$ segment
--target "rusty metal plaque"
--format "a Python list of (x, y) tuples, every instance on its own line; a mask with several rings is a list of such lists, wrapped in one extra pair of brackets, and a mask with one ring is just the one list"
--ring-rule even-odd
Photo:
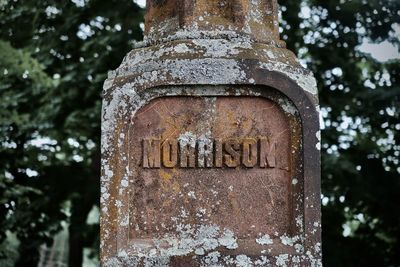
[(130, 177), (128, 187), (129, 214), (119, 246), (128, 255), (143, 255), (137, 260), (162, 264), (164, 256), (171, 266), (194, 266), (212, 260), (213, 253), (218, 253), (218, 262), (224, 262), (228, 267), (231, 260), (237, 265), (237, 257), (248, 257), (250, 261), (268, 262), (268, 257), (280, 257), (286, 253), (292, 255), (303, 253), (303, 182), (301, 156), (301, 125), (294, 107), (286, 100), (281, 99), (282, 106), (273, 100), (264, 97), (244, 96), (168, 96), (154, 99), (141, 108), (131, 119), (126, 145)]

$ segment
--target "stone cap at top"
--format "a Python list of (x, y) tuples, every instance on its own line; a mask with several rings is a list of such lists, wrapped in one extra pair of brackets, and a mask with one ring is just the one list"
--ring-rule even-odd
[(246, 38), (254, 42), (268, 44), (283, 48), (286, 44), (279, 38), (278, 7), (277, 0), (147, 0), (147, 11), (145, 19), (145, 36), (144, 40), (147, 45), (175, 40), (194, 39), (223, 39)]

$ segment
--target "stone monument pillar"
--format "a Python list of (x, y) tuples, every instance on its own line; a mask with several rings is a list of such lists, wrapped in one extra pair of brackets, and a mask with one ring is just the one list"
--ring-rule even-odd
[(101, 244), (101, 266), (321, 266), (320, 213), (320, 141), (317, 88), (313, 75), (300, 65), (294, 54), (286, 49), (284, 42), (279, 39), (277, 0), (148, 0), (144, 41), (127, 55), (119, 68), (111, 73), (105, 83), (102, 120)]

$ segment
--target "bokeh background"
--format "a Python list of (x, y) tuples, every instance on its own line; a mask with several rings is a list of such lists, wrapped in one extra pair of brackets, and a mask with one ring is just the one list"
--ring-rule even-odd
[[(99, 151), (102, 84), (110, 70), (118, 66), (135, 41), (142, 39), (144, 4), (130, 0), (0, 0), (0, 266), (98, 266), (99, 228)], [(323, 259), (325, 267), (348, 266), (400, 266), (400, 76), (400, 0), (281, 0), (281, 36), (298, 56), (303, 64), (314, 72), (318, 81), (321, 102), (322, 154)]]

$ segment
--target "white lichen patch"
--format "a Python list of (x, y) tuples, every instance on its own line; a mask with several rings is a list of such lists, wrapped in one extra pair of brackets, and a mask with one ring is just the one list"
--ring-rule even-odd
[(129, 184), (128, 179), (123, 179), (121, 182), (121, 186), (126, 188), (126, 186), (127, 188)]
[(285, 245), (290, 246), (294, 246), (295, 243), (301, 241), (302, 237), (298, 235), (291, 237), (290, 237), (286, 235), (281, 235), (280, 238), (282, 244)]
[[(219, 258), (221, 255), (218, 251), (214, 251), (207, 254), (202, 260), (202, 266), (217, 266), (216, 264), (218, 264), (219, 260)], [(217, 265), (219, 266), (221, 265)]]
[(189, 198), (194, 199), (195, 201), (196, 197), (195, 192), (191, 191), (189, 192), (187, 193), (189, 194), (187, 194)]
[(275, 257), (276, 261), (276, 266), (279, 266), (286, 267), (289, 260), (289, 255), (287, 254), (282, 254), (280, 255)]
[(295, 244), (294, 247), (296, 252), (300, 254), (303, 253), (304, 253), (304, 246), (301, 244)]
[(190, 51), (190, 50), (186, 44), (179, 44), (174, 47), (174, 51), (178, 53), (186, 53)]
[(273, 239), (267, 234), (266, 234), (261, 237), (256, 239), (256, 242), (261, 245), (269, 245), (273, 244)]
[(315, 246), (314, 248), (315, 252), (320, 253), (321, 251), (321, 243), (318, 242)]
[(303, 230), (304, 225), (303, 223), (303, 219), (304, 221), (303, 215), (299, 215), (295, 218), (296, 226), (300, 229), (301, 229), (302, 232)]
[(286, 75), (287, 76), (291, 79), (296, 82), (296, 84), (300, 86), (304, 91), (308, 92), (313, 95), (317, 95), (318, 91), (317, 90), (317, 85), (315, 77), (310, 73), (305, 73), (303, 69), (298, 68), (294, 68), (290, 65), (285, 63), (279, 62), (269, 62), (267, 63), (260, 63), (260, 67), (270, 70), (279, 72)]
[(234, 233), (233, 232), (229, 230), (225, 230), (223, 236), (218, 239), (219, 244), (229, 249), (234, 249), (238, 248), (237, 239), (234, 235)]
[(280, 106), (285, 112), (290, 114), (292, 115), (296, 115), (298, 112), (296, 108), (293, 104), (293, 103), (286, 99), (282, 98), (281, 97), (278, 101)]
[(311, 233), (314, 234), (319, 230), (320, 230), (321, 225), (320, 222), (314, 222), (313, 225), (313, 229), (312, 227)]
[(321, 144), (319, 141), (316, 145), (316, 149), (320, 151), (321, 149)]
[(205, 253), (204, 249), (202, 248), (199, 248), (195, 249), (195, 254), (198, 255), (204, 255)]
[(268, 263), (270, 263), (269, 259), (265, 256), (262, 256), (254, 262), (254, 265), (257, 266), (270, 266), (270, 264)]
[(236, 257), (236, 266), (239, 267), (248, 267), (253, 265), (252, 262), (251, 258), (246, 255), (239, 255), (237, 256)]
[(179, 134), (178, 140), (181, 147), (188, 146), (190, 146), (194, 148), (196, 147), (197, 137), (196, 135), (191, 132), (186, 132), (180, 135)]
[(220, 58), (220, 57), (224, 57), (232, 55), (238, 55), (241, 50), (246, 49), (251, 49), (251, 43), (247, 42), (231, 42), (227, 40), (215, 40), (199, 39), (197, 40), (193, 40), (193, 43), (201, 48), (205, 50), (205, 56)]
[[(221, 230), (217, 225), (200, 225), (194, 226), (187, 224), (186, 225), (178, 223), (176, 227), (176, 231), (177, 235), (167, 235), (162, 238), (153, 239), (153, 246), (143, 246), (143, 244), (136, 242), (129, 248), (132, 256), (129, 258), (135, 258), (136, 261), (147, 262), (155, 258), (169, 258), (179, 256), (185, 256), (194, 253), (197, 255), (207, 255), (205, 263), (218, 263), (219, 253), (216, 248), (235, 249), (238, 247), (236, 242), (237, 238), (235, 237), (233, 232), (228, 229)], [(129, 255), (125, 250), (119, 252), (119, 259), (124, 260), (121, 255)], [(129, 256), (124, 259), (128, 260)]]
[(320, 141), (321, 141), (321, 132), (319, 129), (316, 133), (317, 140)]
[(320, 130), (316, 132), (316, 136), (318, 141), (316, 145), (316, 149), (319, 150), (321, 150), (321, 132)]
[(272, 51), (268, 50), (263, 51), (266, 53), (269, 58), (273, 60), (274, 59), (277, 57), (275, 55)]

